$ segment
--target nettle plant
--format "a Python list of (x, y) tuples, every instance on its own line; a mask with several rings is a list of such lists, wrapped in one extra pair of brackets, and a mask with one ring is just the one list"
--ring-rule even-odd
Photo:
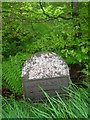
[(16, 93), (20, 95), (21, 93), (22, 95), (22, 88), (21, 75), (22, 65), (23, 63), (26, 59), (28, 55), (23, 55), (25, 54), (20, 55), (22, 54), (18, 54), (15, 56), (10, 56), (8, 60), (9, 61), (4, 61), (2, 64), (3, 68), (2, 81), (4, 85), (6, 83), (9, 90), (10, 90), (14, 93)]

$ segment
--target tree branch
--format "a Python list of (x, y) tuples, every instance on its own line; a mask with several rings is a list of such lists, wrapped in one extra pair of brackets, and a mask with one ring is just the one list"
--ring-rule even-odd
[(73, 18), (67, 18), (63, 16), (60, 15), (56, 16), (52, 16), (46, 13), (43, 7), (41, 2), (39, 2), (40, 6), (41, 10), (42, 8), (43, 14), (52, 19), (56, 19), (61, 18), (65, 20), (69, 20)]

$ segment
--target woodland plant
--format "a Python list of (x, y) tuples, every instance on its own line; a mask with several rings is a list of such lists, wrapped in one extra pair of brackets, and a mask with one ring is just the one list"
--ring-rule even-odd
[[(40, 7), (40, 3), (30, 2), (19, 2), (21, 3), (13, 2), (3, 2), (2, 5), (2, 16), (3, 22), (2, 35), (3, 39), (2, 48), (2, 55), (3, 59), (2, 66), (2, 79), (3, 87), (7, 88), (14, 93), (21, 95), (22, 93), (22, 87), (21, 74), (23, 63), (33, 54), (37, 52), (47, 51), (50, 52), (54, 52), (62, 57), (70, 67), (73, 64), (77, 64), (85, 66), (81, 71), (82, 72), (86, 75), (86, 77), (90, 76), (90, 71), (88, 66), (89, 60), (88, 54), (86, 53), (90, 53), (89, 48), (90, 42), (89, 44), (88, 33), (88, 5), (89, 7), (88, 2), (80, 2), (77, 8), (79, 8), (79, 14), (78, 18), (75, 18), (75, 16), (72, 16), (75, 9), (73, 8), (72, 10), (72, 4), (70, 1), (68, 4), (63, 2), (59, 3), (60, 2), (53, 3), (49, 2), (45, 3), (41, 3)], [(88, 94), (89, 90), (83, 88), (77, 89), (79, 90), (75, 89), (74, 90), (70, 88), (69, 93), (69, 97), (70, 99), (66, 101), (63, 101), (61, 97), (57, 93), (57, 100), (56, 98), (52, 98), (50, 97), (43, 91), (47, 98), (48, 103), (47, 101), (42, 104), (31, 104), (31, 101), (27, 102), (23, 100), (21, 101), (14, 101), (16, 100), (10, 98), (8, 101), (2, 98), (3, 100), (3, 118), (27, 118), (31, 117), (34, 118), (88, 118), (88, 105), (90, 104)], [(63, 19), (63, 16), (67, 18), (69, 17), (73, 19), (71, 19), (67, 20)], [(58, 19), (55, 17), (59, 15)], [(42, 11), (45, 10), (45, 12)], [(55, 19), (53, 17), (54, 15)], [(46, 16), (45, 14), (46, 11)], [(47, 16), (52, 16), (50, 17)], [(79, 35), (77, 34), (80, 33)]]
[(21, 73), (22, 67), (24, 62), (29, 55), (27, 54), (24, 55), (24, 54), (19, 53), (15, 56), (10, 56), (8, 60), (9, 61), (3, 61), (2, 66), (3, 70), (2, 68), (3, 72), (2, 77), (3, 87), (8, 87), (8, 89), (12, 91), (14, 93), (16, 93), (20, 95), (22, 94), (22, 88)]
[(5, 118), (40, 118), (70, 118), (88, 118), (89, 113), (88, 112), (89, 108), (88, 107), (90, 103), (90, 97), (88, 97), (88, 90), (83, 88), (79, 88), (72, 84), (69, 88), (66, 88), (66, 92), (65, 96), (69, 97), (67, 98), (69, 99), (63, 99), (60, 94), (56, 93), (57, 95), (57, 97), (55, 98), (48, 96), (48, 95), (42, 88), (42, 91), (46, 97), (48, 99), (45, 101), (40, 102), (42, 103), (33, 103), (29, 98), (28, 101), (20, 100), (21, 101), (16, 101), (12, 99), (4, 100), (6, 99), (2, 98), (2, 117)]
[[(78, 18), (73, 18), (72, 13), (74, 9), (72, 9), (72, 3), (62, 3), (64, 2), (58, 3), (59, 2), (53, 3), (42, 3), (40, 7), (40, 3), (35, 3), (31, 2), (26, 3), (20, 2), (21, 3), (13, 2), (3, 2), (2, 5), (2, 15), (3, 21), (2, 36), (3, 38), (2, 49), (3, 63), (2, 61), (3, 67), (3, 79), (3, 84), (7, 85), (7, 87), (11, 87), (9, 89), (13, 91), (21, 94), (21, 77), (20, 79), (21, 73), (22, 65), (26, 59), (30, 57), (33, 54), (37, 52), (47, 51), (56, 53), (66, 60), (66, 62), (69, 66), (73, 64), (78, 64), (82, 65), (83, 64), (85, 66), (81, 72), (83, 72), (87, 76), (90, 70), (88, 70), (88, 64), (89, 58), (87, 54), (89, 52), (88, 45), (89, 47), (88, 30), (88, 2), (84, 3), (84, 2), (80, 3), (78, 7), (76, 8), (79, 8), (79, 14)], [(80, 36), (76, 36), (78, 28), (81, 34)], [(48, 16), (43, 13), (42, 8), (43, 7), (48, 15)], [(67, 19), (63, 19), (63, 15), (67, 18), (69, 17), (73, 19), (71, 19), (67, 20)], [(80, 27), (76, 25), (73, 24), (77, 22), (79, 22)], [(60, 18), (55, 18), (54, 20), (53, 16), (58, 16), (58, 14)], [(48, 18), (49, 15), (53, 17)], [(15, 85), (18, 84), (18, 87)]]

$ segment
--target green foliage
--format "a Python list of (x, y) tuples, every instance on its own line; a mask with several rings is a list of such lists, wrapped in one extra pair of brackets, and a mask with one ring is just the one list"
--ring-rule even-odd
[(88, 118), (89, 113), (88, 110), (90, 110), (90, 108), (88, 107), (90, 103), (90, 97), (88, 97), (88, 93), (87, 89), (81, 88), (76, 87), (75, 85), (71, 85), (70, 88), (66, 89), (66, 97), (68, 94), (68, 99), (63, 99), (57, 92), (57, 98), (51, 98), (46, 92), (42, 90), (47, 99), (45, 102), (39, 103), (33, 103), (29, 98), (29, 101), (19, 100), (21, 101), (16, 101), (10, 98), (8, 101), (4, 99), (1, 100), (3, 100), (2, 109), (2, 117), (5, 118), (35, 118), (39, 119), (44, 118), (53, 118), (51, 119), (66, 118), (68, 119), (73, 118), (78, 118), (76, 119), (83, 118)]
[(10, 90), (14, 93), (21, 94), (22, 94), (22, 86), (21, 75), (22, 65), (26, 59), (27, 57), (27, 55), (19, 54), (13, 57), (11, 55), (8, 60), (9, 61), (4, 61), (2, 65), (3, 71), (2, 78), (3, 78), (2, 82), (5, 82)]
[[(88, 46), (88, 41), (85, 42), (81, 42), (81, 40), (77, 39), (76, 41), (72, 42), (72, 39), (68, 38), (67, 37), (67, 41), (63, 39), (62, 35), (59, 35), (58, 37), (53, 33), (48, 34), (50, 35), (46, 34), (40, 39), (35, 40), (37, 41), (32, 42), (31, 46), (30, 44), (27, 44), (26, 46), (27, 52), (36, 53), (34, 52), (47, 51), (51, 51), (56, 53), (61, 56), (66, 60), (67, 64), (82, 63), (86, 63), (87, 65), (88, 59), (88, 54), (87, 56), (88, 49), (89, 48), (85, 46)], [(83, 39), (82, 39), (82, 41), (85, 41)]]
[[(63, 57), (69, 66), (70, 65), (75, 63), (77, 64), (81, 64), (85, 66), (86, 67), (80, 71), (82, 72), (88, 76), (90, 76), (90, 70), (88, 66), (89, 64), (90, 66), (89, 58), (87, 53), (90, 53), (89, 47), (90, 45), (88, 37), (88, 2), (84, 3), (86, 2), (79, 3), (79, 18), (69, 19), (71, 20), (65, 20), (60, 17), (56, 19), (50, 18), (44, 14), (40, 7), (40, 4), (36, 2), (3, 2), (2, 5), (2, 21), (3, 19), (2, 36), (3, 40), (2, 45), (2, 56), (3, 60), (2, 65), (2, 78), (3, 85), (4, 87), (8, 87), (13, 93), (16, 93), (20, 95), (22, 94), (22, 87), (21, 74), (22, 66), (25, 60), (31, 56), (33, 54), (37, 52), (46, 51), (54, 52)], [(56, 98), (52, 98), (50, 97), (43, 91), (45, 95), (47, 98), (47, 102), (40, 104), (36, 103), (34, 104), (30, 101), (31, 102), (21, 101), (17, 101), (13, 100), (13, 96), (12, 95), (8, 102), (4, 98), (3, 101), (3, 106), (2, 104), (3, 110), (3, 118), (40, 118), (88, 118), (88, 114), (90, 118), (90, 116), (88, 112), (88, 107), (90, 103), (90, 97), (88, 97), (88, 93), (90, 88), (88, 90), (82, 88), (78, 89), (73, 86), (73, 87), (67, 90), (68, 91), (69, 99), (64, 101), (57, 93), (57, 100)], [(45, 11), (47, 15), (53, 16), (55, 17), (59, 15), (63, 16), (67, 18), (72, 16), (72, 10), (71, 3), (59, 2), (54, 3), (48, 2), (44, 3), (44, 1), (42, 4)], [(81, 36), (77, 37), (76, 36), (79, 29), (80, 27)], [(81, 26), (73, 26), (77, 23), (75, 22), (79, 22)], [(1, 63), (0, 66), (1, 68)]]
[[(8, 85), (13, 92), (17, 92), (21, 93), (21, 77), (20, 79), (21, 74), (22, 64), (24, 60), (29, 57), (33, 54), (37, 52), (46, 51), (54, 52), (63, 57), (68, 65), (75, 64), (82, 64), (86, 67), (82, 70), (83, 74), (84, 72), (87, 76), (90, 71), (88, 70), (88, 66), (87, 66), (89, 59), (87, 54), (89, 51), (88, 47), (90, 44), (88, 41), (88, 3), (80, 3), (79, 6), (79, 18), (75, 19), (65, 20), (60, 17), (56, 19), (50, 18), (44, 14), (40, 7), (40, 3), (30, 2), (19, 2), (21, 3), (13, 2), (3, 2), (2, 5), (2, 20), (3, 18), (2, 37), (3, 39), (2, 48), (3, 66), (3, 84)], [(54, 17), (60, 15), (66, 17), (72, 17), (72, 10), (71, 3), (66, 3), (60, 2), (62, 3), (55, 2), (57, 3), (42, 3), (44, 9), (47, 14)], [(79, 28), (75, 29), (74, 25), (78, 20), (80, 24), (80, 28), (82, 35), (79, 37), (74, 37)]]

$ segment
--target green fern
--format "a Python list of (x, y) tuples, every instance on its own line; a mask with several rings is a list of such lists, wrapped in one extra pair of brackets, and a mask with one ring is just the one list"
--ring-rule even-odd
[(3, 79), (6, 83), (9, 88), (13, 93), (22, 94), (22, 86), (21, 75), (22, 65), (23, 63), (26, 59), (28, 55), (23, 55), (19, 54), (15, 56), (10, 56), (8, 61), (4, 61), (2, 65), (3, 67), (3, 72), (2, 77)]

